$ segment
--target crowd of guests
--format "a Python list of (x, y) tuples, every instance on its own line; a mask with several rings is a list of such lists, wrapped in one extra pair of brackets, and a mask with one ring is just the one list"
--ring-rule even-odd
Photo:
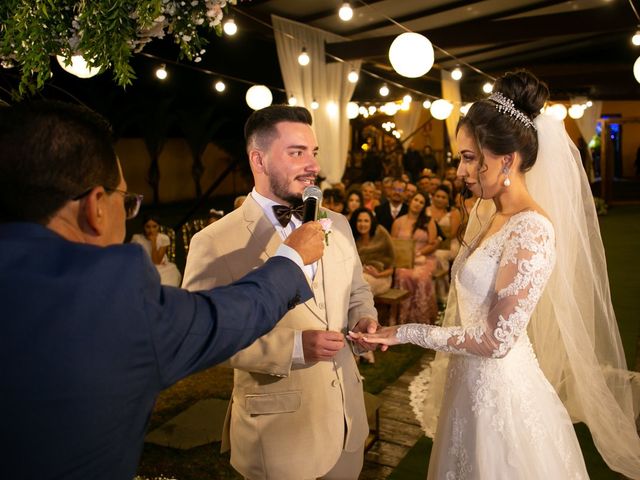
[[(457, 168), (451, 164), (440, 175), (428, 167), (412, 174), (403, 170), (398, 177), (386, 177), (378, 181), (366, 181), (345, 186), (342, 182), (323, 189), (323, 207), (344, 214), (349, 220), (363, 268), (364, 278), (370, 285), (374, 295), (380, 295), (392, 288), (407, 290), (411, 294), (400, 305), (397, 319), (390, 319), (399, 323), (417, 322), (434, 323), (437, 318), (439, 307), (445, 304), (448, 296), (450, 266), (459, 249), (458, 232), (461, 227), (464, 210), (469, 211), (476, 199), (463, 196), (463, 185), (456, 175)], [(398, 243), (394, 239), (409, 241), (413, 246), (413, 261), (411, 266), (396, 266), (395, 255)]]

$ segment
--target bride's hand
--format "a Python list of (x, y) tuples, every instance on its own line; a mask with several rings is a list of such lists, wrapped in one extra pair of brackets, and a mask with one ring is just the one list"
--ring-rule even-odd
[(391, 326), (389, 327), (382, 327), (378, 329), (376, 333), (358, 333), (349, 331), (348, 337), (352, 340), (358, 340), (362, 339), (366, 342), (373, 344), (388, 345), (386, 346), (396, 345), (400, 343), (395, 335), (399, 327), (400, 326)]

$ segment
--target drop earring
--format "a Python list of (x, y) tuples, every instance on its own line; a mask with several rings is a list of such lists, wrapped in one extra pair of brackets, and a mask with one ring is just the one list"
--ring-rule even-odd
[(511, 184), (511, 182), (508, 176), (509, 172), (508, 168), (504, 167), (506, 168), (503, 168), (503, 173), (504, 173), (506, 177), (503, 182), (503, 184), (505, 187), (509, 187)]

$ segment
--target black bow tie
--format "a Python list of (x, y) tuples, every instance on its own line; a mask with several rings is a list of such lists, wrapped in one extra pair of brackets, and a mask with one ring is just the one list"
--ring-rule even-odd
[(297, 206), (291, 206), (275, 205), (272, 207), (277, 219), (282, 226), (286, 227), (290, 221), (292, 215), (296, 217), (298, 220), (302, 220), (303, 216), (303, 212), (304, 204)]

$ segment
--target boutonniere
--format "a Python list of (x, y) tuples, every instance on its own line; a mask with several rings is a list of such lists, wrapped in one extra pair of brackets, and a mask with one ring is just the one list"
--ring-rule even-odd
[(325, 243), (328, 247), (329, 243), (329, 235), (331, 232), (332, 220), (328, 217), (326, 211), (320, 210), (318, 214), (318, 220), (321, 225), (325, 235)]

